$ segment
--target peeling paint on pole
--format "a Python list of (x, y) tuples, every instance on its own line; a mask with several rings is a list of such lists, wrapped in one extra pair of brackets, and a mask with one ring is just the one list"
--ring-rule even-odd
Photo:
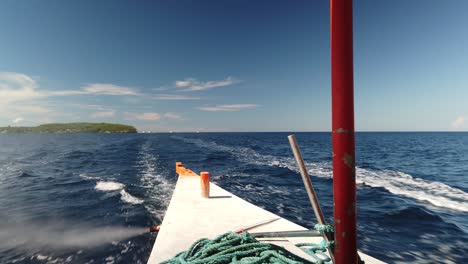
[(355, 166), (354, 157), (351, 155), (347, 153), (344, 153), (343, 160), (346, 165), (347, 166), (352, 169), (354, 170)]
[(343, 128), (339, 128), (335, 130), (334, 129), (333, 133), (340, 133), (349, 134), (354, 133), (350, 131)]

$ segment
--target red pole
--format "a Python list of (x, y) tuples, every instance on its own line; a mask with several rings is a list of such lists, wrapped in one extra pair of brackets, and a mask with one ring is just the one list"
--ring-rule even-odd
[(333, 181), (334, 203), (335, 247), (334, 252), (336, 264), (350, 264), (357, 263), (357, 239), (356, 216), (356, 194), (355, 171), (354, 113), (353, 82), (353, 37), (352, 0), (330, 0), (331, 34), (332, 95), (332, 132), (333, 154)]

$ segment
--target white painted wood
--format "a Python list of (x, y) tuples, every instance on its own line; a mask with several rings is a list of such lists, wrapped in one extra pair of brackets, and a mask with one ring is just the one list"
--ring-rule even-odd
[[(200, 180), (198, 176), (179, 176), (170, 204), (168, 208), (149, 259), (148, 264), (155, 264), (171, 258), (180, 252), (188, 249), (198, 238), (213, 238), (228, 231), (232, 231), (266, 220), (278, 217), (274, 214), (252, 204), (230, 193), (210, 182), (210, 199), (200, 197)], [(305, 230), (305, 228), (282, 218), (276, 221), (248, 230), (252, 232), (281, 231)], [(293, 245), (300, 242), (312, 242), (319, 243), (322, 238), (280, 238), (276, 239), (267, 238), (263, 240), (284, 246), (289, 250), (301, 256), (313, 260), (308, 256)], [(384, 263), (360, 252), (361, 257), (365, 260), (367, 264)]]

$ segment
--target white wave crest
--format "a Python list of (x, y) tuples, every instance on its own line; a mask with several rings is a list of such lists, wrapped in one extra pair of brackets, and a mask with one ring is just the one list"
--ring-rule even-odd
[(121, 200), (127, 203), (132, 204), (142, 204), (144, 201), (141, 199), (135, 197), (131, 195), (123, 189), (120, 192), (121, 196)]
[[(364, 184), (371, 187), (378, 187), (383, 188), (391, 193), (426, 202), (438, 207), (468, 212), (468, 193), (440, 182), (421, 179), (399, 171), (383, 170), (373, 170), (356, 167), (356, 182), (359, 184)], [(221, 145), (214, 142), (197, 139), (174, 136), (173, 138), (189, 143), (195, 144), (198, 147), (227, 152), (234, 156), (239, 161), (255, 165), (259, 165), (275, 167), (287, 168), (292, 171), (299, 172), (296, 164), (294, 158), (279, 157), (268, 155), (262, 155), (249, 148), (243, 147), (234, 147)], [(306, 166), (310, 175), (313, 176), (331, 179), (333, 175), (331, 162), (306, 162)]]
[(96, 183), (95, 189), (101, 191), (107, 192), (108, 191), (115, 191), (122, 190), (125, 186), (124, 184), (116, 182), (110, 182), (100, 181)]

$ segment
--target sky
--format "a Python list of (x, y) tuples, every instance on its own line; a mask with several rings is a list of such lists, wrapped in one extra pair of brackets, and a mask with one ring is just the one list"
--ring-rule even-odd
[[(0, 3), (0, 126), (28, 126), (54, 122), (105, 122), (131, 124), (141, 131), (331, 131), (331, 116), (329, 4), (326, 0), (265, 1), (232, 0), (222, 1), (37, 1), (5, 0)], [(354, 4), (354, 53), (355, 125), (357, 131), (467, 131), (468, 125), (468, 0), (428, 0), (396, 1), (356, 0)]]

